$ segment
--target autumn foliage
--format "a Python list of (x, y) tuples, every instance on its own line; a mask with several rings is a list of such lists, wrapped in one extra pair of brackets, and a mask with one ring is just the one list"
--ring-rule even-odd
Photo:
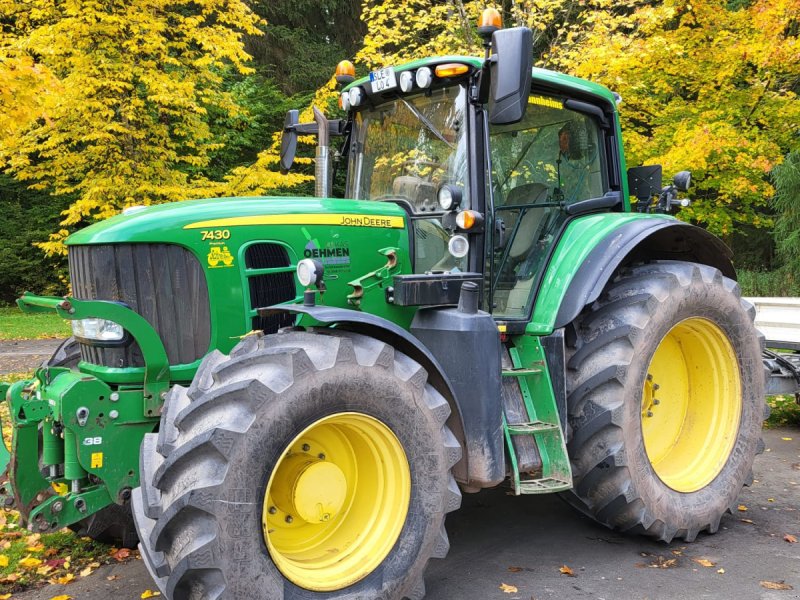
[[(254, 164), (233, 167), (217, 181), (206, 175), (210, 157), (225, 142), (210, 126), (210, 113), (238, 115), (242, 109), (221, 84), (225, 76), (248, 77), (249, 63), (242, 36), (270, 29), (241, 0), (67, 2), (11, 1), (0, 4), (0, 166), (34, 187), (75, 198), (63, 218), (63, 227), (44, 248), (58, 252), (62, 237), (78, 225), (114, 214), (125, 206), (212, 195), (265, 194), (309, 180), (308, 169), (284, 178), (277, 173), (277, 135), (263, 141), (265, 149)], [(771, 226), (770, 201), (774, 192), (769, 174), (788, 152), (798, 147), (800, 70), (800, 0), (666, 0), (517, 0), (500, 4), (506, 26), (526, 25), (534, 29), (535, 64), (601, 82), (620, 94), (628, 166), (661, 163), (666, 176), (684, 168), (694, 171), (693, 206), (680, 214), (725, 237), (744, 224)], [(367, 28), (362, 45), (353, 58), (360, 73), (428, 55), (483, 53), (474, 25), (485, 3), (471, 0), (362, 0), (361, 17)], [(312, 103), (335, 111), (335, 86), (332, 79), (318, 90)]]

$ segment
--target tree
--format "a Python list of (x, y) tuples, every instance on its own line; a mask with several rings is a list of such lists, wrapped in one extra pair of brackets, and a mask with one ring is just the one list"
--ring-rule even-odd
[[(147, 204), (188, 198), (216, 188), (203, 171), (220, 142), (212, 136), (208, 114), (214, 110), (235, 117), (242, 111), (230, 94), (221, 89), (223, 75), (231, 70), (249, 72), (241, 35), (258, 33), (259, 19), (239, 0), (112, 0), (98, 4), (71, 0), (59, 3), (36, 0), (23, 3), (15, 0), (0, 6), (0, 21), (3, 25), (0, 41), (0, 77), (7, 80), (14, 65), (24, 64), (53, 75), (59, 92), (38, 98), (37, 117), (2, 138), (0, 160), (19, 180), (27, 182), (34, 188), (78, 197), (64, 212), (63, 226), (71, 227), (87, 220), (107, 218), (129, 204)], [(62, 241), (68, 231), (65, 227), (42, 246), (49, 252), (64, 252)]]
[(593, 79), (618, 91), (623, 97), (622, 113), (628, 164), (662, 163), (666, 174), (689, 168), (694, 176), (693, 205), (679, 215), (707, 227), (712, 233), (727, 236), (741, 223), (763, 226), (771, 224), (763, 210), (774, 193), (768, 175), (789, 148), (800, 124), (800, 103), (796, 97), (800, 86), (800, 43), (798, 39), (800, 4), (797, 0), (760, 0), (740, 8), (730, 8), (724, 0), (670, 0), (657, 4), (641, 1), (588, 0), (573, 22), (564, 26), (565, 34), (545, 52), (541, 61), (582, 77)]
[(788, 285), (800, 286), (800, 150), (796, 150), (787, 155), (784, 162), (773, 170), (773, 174), (776, 190), (774, 207), (778, 214), (775, 223), (775, 237), (778, 254), (782, 259), (789, 279)]

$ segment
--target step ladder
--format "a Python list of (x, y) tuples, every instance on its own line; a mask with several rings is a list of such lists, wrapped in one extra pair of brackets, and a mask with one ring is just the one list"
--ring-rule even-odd
[(511, 481), (515, 495), (549, 493), (572, 489), (572, 474), (554, 395), (545, 363), (543, 350), (537, 339), (532, 349), (539, 355), (539, 360), (526, 367), (521, 366), (520, 352), (515, 348), (509, 348), (504, 361), (503, 376), (504, 431), (512, 467)]

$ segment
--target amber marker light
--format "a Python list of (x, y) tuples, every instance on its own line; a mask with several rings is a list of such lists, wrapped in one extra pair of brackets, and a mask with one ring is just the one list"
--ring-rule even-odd
[(457, 63), (448, 63), (446, 64), (438, 65), (435, 69), (435, 73), (437, 77), (444, 78), (456, 77), (465, 73), (469, 70), (468, 65)]
[(355, 66), (348, 60), (343, 60), (336, 66), (335, 76), (337, 83), (344, 85), (348, 84), (355, 80)]
[(490, 34), (502, 27), (502, 19), (498, 10), (490, 7), (485, 9), (484, 10), (479, 18), (478, 27), (478, 32), (482, 37), (487, 34), (492, 35)]
[(483, 223), (483, 217), (479, 212), (471, 210), (465, 210), (458, 213), (456, 217), (456, 225), (463, 230), (469, 230)]

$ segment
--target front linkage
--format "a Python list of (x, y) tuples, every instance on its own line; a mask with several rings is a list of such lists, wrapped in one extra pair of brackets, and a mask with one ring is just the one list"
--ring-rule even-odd
[(43, 532), (56, 530), (76, 523), (112, 504), (127, 505), (133, 488), (139, 485), (138, 450), (144, 435), (155, 428), (171, 380), (167, 355), (160, 338), (144, 318), (120, 303), (37, 296), (26, 293), (17, 303), (24, 312), (56, 311), (62, 318), (73, 320), (91, 318), (105, 319), (120, 324), (138, 343), (145, 361), (144, 384), (111, 386), (93, 375), (71, 369), (45, 366), (38, 369), (32, 380), (0, 385), (0, 397), (6, 397), (13, 429), (10, 453), (3, 445), (0, 451), (0, 505), (18, 510), (30, 529)]

